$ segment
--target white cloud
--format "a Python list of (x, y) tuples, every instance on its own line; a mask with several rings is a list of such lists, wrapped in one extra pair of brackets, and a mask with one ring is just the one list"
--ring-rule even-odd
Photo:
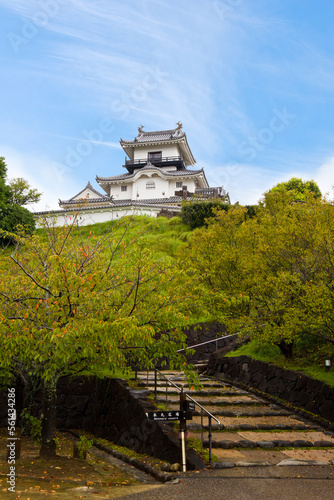
[(315, 180), (319, 186), (320, 189), (323, 195), (330, 194), (334, 186), (334, 156), (326, 161), (323, 165), (319, 167), (316, 173)]
[(72, 180), (67, 175), (66, 180), (57, 175), (53, 161), (37, 153), (29, 152), (22, 153), (6, 146), (1, 148), (1, 153), (5, 158), (7, 166), (7, 179), (22, 177), (28, 181), (32, 188), (37, 188), (43, 195), (39, 203), (34, 204), (26, 207), (32, 212), (59, 209), (58, 203), (58, 199), (69, 199), (85, 186), (80, 185)]
[(216, 167), (205, 166), (205, 171), (208, 181), (211, 186), (223, 186), (230, 196), (232, 205), (238, 201), (241, 205), (256, 204), (262, 196), (264, 192), (274, 185), (272, 171), (260, 167), (255, 165), (234, 163)]

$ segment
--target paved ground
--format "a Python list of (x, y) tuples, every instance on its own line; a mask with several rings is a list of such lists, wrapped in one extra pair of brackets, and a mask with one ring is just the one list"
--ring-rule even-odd
[(123, 500), (129, 499), (134, 500), (171, 500), (175, 499), (190, 500), (202, 499), (220, 500), (334, 500), (334, 466), (311, 466), (275, 467), (260, 467), (225, 469), (192, 473), (190, 477), (186, 475), (180, 475), (180, 482), (176, 484), (166, 484), (140, 493), (123, 496)]

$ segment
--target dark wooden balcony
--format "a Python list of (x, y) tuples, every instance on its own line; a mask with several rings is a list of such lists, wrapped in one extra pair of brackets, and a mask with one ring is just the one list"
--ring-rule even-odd
[(172, 166), (176, 166), (178, 170), (187, 168), (181, 156), (175, 156), (163, 157), (159, 155), (149, 155), (147, 159), (131, 160), (125, 159), (125, 164), (122, 166), (125, 168), (131, 173), (136, 169), (144, 167), (148, 162), (152, 163), (154, 166), (159, 167)]

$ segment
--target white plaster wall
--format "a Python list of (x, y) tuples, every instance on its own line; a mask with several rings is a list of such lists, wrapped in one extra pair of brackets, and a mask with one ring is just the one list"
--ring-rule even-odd
[(182, 190), (182, 187), (176, 187), (176, 182), (182, 182), (182, 186), (187, 186), (188, 193), (189, 192), (195, 192), (195, 186), (196, 188), (195, 180), (191, 178), (189, 179), (174, 179), (169, 181), (169, 188), (170, 196), (174, 196), (175, 195), (175, 191), (179, 191)]
[[(175, 195), (175, 191), (183, 188), (176, 188), (176, 181), (182, 181), (183, 185), (187, 186), (189, 192), (194, 192), (196, 187), (196, 183), (194, 178), (179, 179), (175, 178), (171, 180), (161, 178), (152, 171), (151, 177), (148, 170), (147, 174), (142, 175), (134, 181), (132, 179), (128, 181), (127, 187), (127, 191), (121, 191), (121, 184), (111, 186), (111, 194), (115, 200), (126, 200), (130, 199), (139, 201), (140, 200), (150, 199), (167, 198)], [(153, 179), (155, 183), (155, 189), (146, 189), (146, 182)]]
[(99, 198), (103, 197), (93, 192), (89, 189), (85, 189), (83, 193), (82, 193), (78, 196), (74, 198), (76, 200), (88, 198)]
[(132, 180), (131, 180), (126, 183), (127, 187), (127, 191), (121, 191), (121, 186), (122, 184), (111, 185), (111, 189), (110, 193), (112, 197), (113, 196), (115, 200), (123, 200), (132, 199), (133, 197), (133, 187)]
[[(142, 200), (149, 199), (164, 198), (168, 198), (170, 195), (169, 181), (162, 178), (156, 175), (148, 176), (142, 174), (135, 182), (133, 186), (133, 199)], [(155, 189), (147, 189), (145, 184), (149, 181), (155, 181)]]
[(138, 147), (134, 152), (134, 160), (145, 159), (149, 158), (148, 157), (148, 152), (155, 152), (162, 151), (162, 155), (163, 157), (170, 156), (180, 156), (180, 150), (179, 150), (177, 145), (175, 144), (171, 144), (173, 145), (166, 145), (148, 146)]
[[(91, 224), (105, 222), (118, 219), (127, 215), (146, 215), (156, 217), (161, 209), (158, 207), (123, 207), (125, 208), (102, 209), (82, 212), (78, 214), (78, 223), (83, 226)], [(39, 216), (35, 213), (36, 227), (38, 228), (43, 227), (43, 220), (47, 219), (49, 223), (58, 227), (72, 224), (74, 219), (73, 212), (65, 211), (62, 213), (56, 213), (47, 215)]]

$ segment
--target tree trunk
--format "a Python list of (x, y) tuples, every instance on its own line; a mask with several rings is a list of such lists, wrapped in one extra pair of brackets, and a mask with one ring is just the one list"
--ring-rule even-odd
[(288, 343), (283, 340), (278, 344), (278, 346), (280, 349), (285, 358), (289, 359), (293, 359), (293, 352), (294, 342)]
[[(30, 414), (39, 392), (42, 387), (42, 382), (40, 377), (34, 375), (30, 376), (29, 375), (25, 377), (26, 386), (25, 384), (24, 390), (23, 409)], [(21, 417), (20, 423), (21, 425), (21, 435), (27, 436), (31, 436), (31, 423), (29, 419)], [(33, 415), (39, 418), (39, 415)]]
[(51, 459), (56, 457), (56, 440), (55, 442), (56, 434), (56, 395), (57, 381), (52, 381), (50, 382), (44, 382), (43, 399), (42, 422), (41, 444), (40, 453), (40, 458)]

